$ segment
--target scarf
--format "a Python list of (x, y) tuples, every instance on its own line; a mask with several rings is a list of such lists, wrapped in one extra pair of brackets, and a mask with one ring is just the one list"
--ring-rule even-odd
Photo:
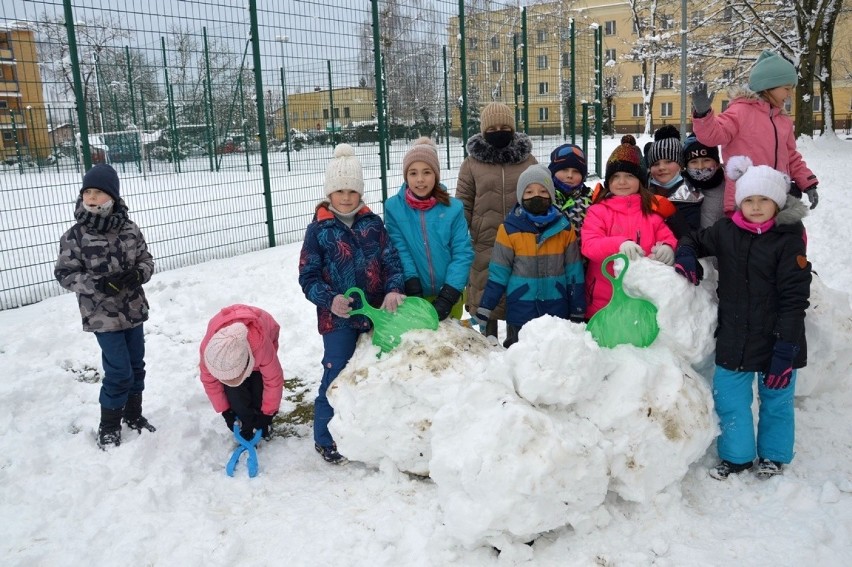
[(551, 205), (551, 206), (545, 214), (541, 215), (534, 215), (522, 207), (520, 208), (530, 221), (539, 229), (546, 227), (559, 217), (561, 213), (556, 207)]
[(337, 210), (330, 204), (328, 205), (328, 209), (334, 214), (337, 219), (344, 223), (347, 227), (351, 228), (354, 223), (355, 218), (358, 212), (364, 205), (362, 200), (351, 212), (347, 213), (343, 213)]
[(741, 210), (736, 210), (731, 218), (735, 225), (744, 230), (760, 235), (770, 230), (775, 224), (775, 218), (770, 219), (761, 223), (754, 223), (745, 219), (745, 218)]
[(406, 190), (404, 195), (406, 203), (414, 210), (423, 211), (429, 210), (437, 204), (437, 200), (431, 193), (429, 197), (421, 198), (414, 194), (409, 187), (406, 186)]
[(97, 232), (104, 233), (112, 230), (121, 228), (128, 219), (128, 210), (122, 201), (116, 201), (110, 214), (105, 216), (87, 211), (83, 205), (82, 197), (79, 197), (77, 203), (75, 213), (75, 220), (80, 224)]

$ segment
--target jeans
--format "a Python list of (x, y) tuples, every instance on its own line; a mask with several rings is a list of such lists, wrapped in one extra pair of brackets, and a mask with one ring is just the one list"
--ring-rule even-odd
[(362, 331), (346, 328), (333, 331), (323, 335), (324, 354), (322, 363), (324, 370), (314, 408), (314, 439), (316, 444), (322, 447), (329, 447), (334, 445), (334, 441), (328, 429), (328, 424), (334, 415), (334, 411), (327, 399), (326, 395), (328, 388), (344, 368), (353, 354), (358, 338)]
[[(731, 371), (717, 365), (713, 380), (713, 395), (721, 431), (717, 441), (717, 447), (720, 458), (736, 464), (748, 463), (759, 457), (787, 464), (792, 461), (795, 431), (794, 412), (794, 396), (797, 371), (793, 371), (788, 388), (776, 390), (767, 388), (763, 383), (764, 373)], [(753, 392), (753, 381), (756, 373), (758, 378), (759, 411), (756, 442), (752, 410)]]
[(130, 393), (140, 393), (144, 390), (145, 368), (144, 356), (145, 352), (143, 323), (133, 328), (117, 331), (94, 333), (102, 352), (102, 364), (104, 372), (99, 398), (100, 405), (107, 409), (120, 409), (124, 407)]

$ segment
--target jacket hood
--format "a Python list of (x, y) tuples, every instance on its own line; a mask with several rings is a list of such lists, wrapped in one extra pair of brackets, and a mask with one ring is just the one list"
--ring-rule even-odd
[(798, 198), (788, 195), (784, 206), (776, 217), (776, 225), (793, 225), (801, 222), (809, 211), (808, 206)]
[(473, 135), (467, 142), (467, 148), (469, 155), (480, 161), (491, 164), (514, 164), (521, 163), (526, 160), (532, 151), (532, 142), (526, 134), (516, 132), (512, 141), (507, 147), (498, 149), (487, 143), (481, 133)]

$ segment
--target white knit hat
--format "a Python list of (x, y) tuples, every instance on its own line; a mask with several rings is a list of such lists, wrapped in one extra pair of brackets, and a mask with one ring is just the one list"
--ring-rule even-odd
[(235, 322), (217, 331), (210, 339), (206, 346), (204, 354), (204, 362), (209, 372), (227, 386), (237, 387), (250, 375), (254, 367), (254, 358), (248, 340), (248, 329), (244, 323)]
[(790, 185), (790, 178), (784, 174), (767, 165), (754, 166), (752, 160), (746, 156), (733, 156), (726, 163), (726, 173), (729, 178), (736, 181), (735, 201), (738, 208), (744, 199), (754, 195), (764, 196), (771, 199), (781, 208), (785, 205)]
[(354, 148), (350, 144), (341, 143), (334, 149), (334, 156), (329, 163), (326, 170), (324, 191), (326, 197), (339, 190), (354, 190), (363, 196), (364, 190), (364, 183), (361, 163), (355, 154)]

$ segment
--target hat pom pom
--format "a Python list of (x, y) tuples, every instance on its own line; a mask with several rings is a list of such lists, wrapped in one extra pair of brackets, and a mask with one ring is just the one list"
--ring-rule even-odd
[(636, 145), (636, 140), (632, 135), (628, 134), (625, 134), (621, 139), (621, 143), (624, 144)]
[(680, 133), (678, 129), (674, 126), (669, 124), (661, 127), (654, 133), (654, 140), (657, 141), (670, 138), (680, 139)]
[(350, 145), (345, 143), (342, 143), (335, 147), (334, 153), (334, 157), (336, 158), (352, 156), (355, 156), (355, 152), (354, 148)]
[(433, 140), (429, 137), (425, 136), (421, 136), (415, 140), (412, 144), (412, 146), (425, 145), (436, 147), (436, 145)]
[(726, 165), (726, 173), (729, 178), (733, 180), (739, 179), (746, 171), (749, 168), (753, 166), (752, 160), (746, 156), (733, 156), (728, 161)]

